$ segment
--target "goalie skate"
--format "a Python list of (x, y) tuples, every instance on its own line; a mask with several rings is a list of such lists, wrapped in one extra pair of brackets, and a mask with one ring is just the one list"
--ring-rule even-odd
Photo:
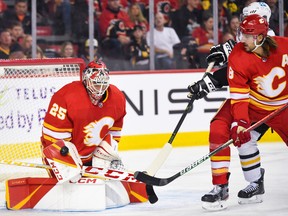
[(227, 208), (227, 205), (226, 200), (228, 199), (229, 195), (228, 183), (223, 185), (215, 185), (215, 186), (209, 193), (204, 195), (201, 199), (202, 203), (202, 208), (209, 211), (218, 211), (223, 210)]
[(258, 181), (250, 183), (247, 187), (239, 191), (238, 196), (239, 198), (238, 203), (240, 204), (244, 204), (259, 203), (263, 202), (263, 194), (265, 193), (264, 186), (264, 175), (265, 171), (262, 167), (261, 170), (261, 177)]

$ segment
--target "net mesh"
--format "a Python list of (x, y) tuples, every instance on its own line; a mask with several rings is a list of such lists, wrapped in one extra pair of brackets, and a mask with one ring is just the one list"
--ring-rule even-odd
[(40, 140), (43, 120), (52, 95), (59, 89), (66, 84), (75, 80), (79, 80), (81, 72), (85, 66), (83, 59), (74, 58), (69, 59), (46, 59), (12, 60), (1, 60), (0, 63), (0, 151), (0, 182), (11, 178), (24, 177), (47, 176), (47, 171), (43, 169), (20, 166), (11, 165), (9, 161), (20, 161), (32, 163), (42, 163), (41, 154), (41, 145)]

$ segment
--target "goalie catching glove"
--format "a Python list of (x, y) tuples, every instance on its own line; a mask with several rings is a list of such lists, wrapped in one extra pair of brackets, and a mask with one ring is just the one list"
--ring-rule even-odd
[(93, 154), (92, 165), (92, 166), (108, 168), (109, 169), (123, 170), (124, 166), (120, 157), (117, 152), (118, 146), (118, 142), (114, 140), (112, 135), (108, 134), (95, 149)]
[(218, 66), (222, 66), (228, 62), (228, 57), (232, 51), (233, 47), (235, 46), (236, 42), (230, 39), (228, 41), (223, 44), (219, 44), (215, 46), (212, 46), (210, 50), (210, 54), (207, 56), (206, 60), (209, 65), (211, 62), (215, 62), (215, 66), (220, 65)]
[(215, 91), (223, 86), (215, 79), (211, 73), (206, 73), (205, 77), (195, 83), (188, 86), (188, 89), (190, 93), (186, 96), (191, 99), (194, 94), (196, 96), (195, 99), (200, 99), (207, 95), (210, 92)]
[(251, 125), (246, 122), (242, 120), (238, 121), (236, 121), (232, 123), (231, 128), (231, 137), (233, 140), (234, 146), (239, 147), (241, 147), (242, 144), (246, 143), (251, 140), (251, 136), (249, 131), (244, 131)]

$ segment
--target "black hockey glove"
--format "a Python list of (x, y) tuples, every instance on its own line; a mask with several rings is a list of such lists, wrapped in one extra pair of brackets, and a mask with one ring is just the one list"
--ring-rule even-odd
[(227, 63), (228, 59), (228, 57), (236, 43), (236, 42), (230, 39), (228, 41), (223, 44), (219, 44), (215, 46), (212, 46), (210, 50), (210, 54), (207, 56), (206, 60), (208, 64), (212, 62), (215, 62), (215, 66), (220, 65), (218, 66), (222, 66)]
[(190, 93), (186, 96), (191, 99), (193, 95), (196, 95), (195, 99), (197, 100), (202, 98), (206, 96), (209, 92), (218, 90), (216, 89), (222, 87), (218, 81), (213, 77), (211, 73), (207, 73), (205, 77), (197, 82), (188, 86), (188, 89)]

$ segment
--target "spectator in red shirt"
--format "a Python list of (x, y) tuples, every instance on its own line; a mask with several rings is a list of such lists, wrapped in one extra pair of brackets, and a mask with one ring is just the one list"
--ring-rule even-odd
[[(194, 30), (192, 33), (192, 37), (195, 38), (196, 41), (199, 46), (198, 51), (200, 52), (209, 53), (211, 46), (213, 46), (214, 42), (213, 33), (213, 15), (209, 13), (204, 13), (203, 16), (203, 22), (201, 26), (194, 29)], [(218, 43), (221, 43), (222, 41), (222, 34), (219, 30), (218, 35)]]
[[(200, 56), (200, 67), (206, 68), (207, 67), (206, 58), (209, 53), (210, 49), (213, 45), (214, 44), (213, 31), (213, 16), (212, 14), (208, 12), (204, 12), (203, 15), (203, 21), (200, 27), (195, 28), (192, 33), (192, 37), (196, 40), (196, 42), (198, 45), (198, 49), (197, 49)], [(218, 43), (222, 43), (222, 34), (219, 30), (218, 33)]]
[(108, 0), (107, 6), (103, 11), (99, 19), (99, 23), (101, 39), (102, 53), (105, 58), (106, 56), (110, 66), (110, 70), (125, 70), (124, 56), (128, 56), (125, 54), (125, 50), (130, 42), (130, 38), (126, 32), (133, 28), (133, 24), (130, 20), (128, 15), (125, 11), (121, 9), (120, 0)]
[(108, 0), (107, 5), (107, 6), (103, 11), (99, 18), (99, 24), (101, 37), (104, 38), (111, 35), (109, 35), (111, 28), (115, 27), (115, 23), (118, 21), (122, 21), (124, 25), (124, 31), (120, 31), (119, 30), (118, 35), (125, 35), (126, 33), (126, 28), (130, 28), (133, 29), (133, 27), (131, 24), (129, 17), (127, 13), (121, 9), (120, 0)]

